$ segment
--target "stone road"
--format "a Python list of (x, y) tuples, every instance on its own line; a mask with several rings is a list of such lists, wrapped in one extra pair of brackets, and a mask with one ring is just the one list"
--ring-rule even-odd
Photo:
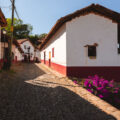
[(77, 86), (71, 85), (69, 84), (65, 78), (58, 77), (54, 75), (50, 72), (46, 70), (42, 69), (34, 64), (19, 64), (21, 65), (16, 65), (14, 68), (15, 73), (13, 72), (6, 72), (0, 73), (0, 120), (117, 120), (112, 116), (107, 114), (88, 102), (88, 101), (84, 99), (75, 93), (75, 87)]

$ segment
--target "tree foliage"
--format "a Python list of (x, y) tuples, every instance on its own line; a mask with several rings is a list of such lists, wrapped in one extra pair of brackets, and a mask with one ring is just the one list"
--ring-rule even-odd
[[(14, 32), (13, 32), (14, 34), (14, 38), (19, 39), (29, 38), (32, 43), (36, 46), (40, 44), (41, 42), (39, 41), (41, 41), (45, 38), (47, 34), (45, 33), (38, 35), (33, 35), (31, 34), (33, 29), (33, 27), (29, 24), (24, 24), (22, 20), (14, 18)], [(11, 18), (8, 18), (7, 21), (7, 27), (5, 28), (7, 32), (7, 35), (11, 36), (11, 22), (12, 22)]]
[(41, 44), (42, 41), (46, 36), (48, 34), (44, 33), (43, 34), (37, 35), (30, 35), (29, 38), (33, 44), (37, 46), (37, 45)]
[(44, 39), (47, 35), (48, 34), (44, 33), (39, 36), (39, 40), (40, 40)]
[(29, 38), (32, 43), (36, 46), (38, 45), (39, 35), (30, 35)]
[(32, 30), (32, 26), (28, 24), (21, 24), (23, 25), (19, 25), (15, 26), (14, 31), (14, 35), (16, 38), (17, 39), (28, 38)]
[[(32, 27), (30, 24), (23, 24), (23, 21), (18, 19), (14, 18), (14, 37), (17, 39), (28, 38), (28, 37), (32, 31), (33, 28)], [(10, 18), (8, 18), (7, 21), (7, 27), (5, 29), (7, 30), (7, 34), (10, 35), (11, 35), (11, 22), (12, 22)]]

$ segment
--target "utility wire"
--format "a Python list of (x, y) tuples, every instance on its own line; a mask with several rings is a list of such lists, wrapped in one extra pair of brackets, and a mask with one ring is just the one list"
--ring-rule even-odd
[[(19, 20), (21, 20), (18, 13), (16, 8), (14, 4), (15, 12)], [(12, 4), (12, 0), (10, 0), (11, 2)], [(21, 23), (21, 22), (20, 21), (20, 23)]]

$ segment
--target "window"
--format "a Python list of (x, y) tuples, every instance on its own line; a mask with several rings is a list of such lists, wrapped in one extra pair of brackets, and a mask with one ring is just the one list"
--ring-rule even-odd
[(28, 54), (30, 51), (30, 47), (26, 48), (28, 49)]
[(52, 48), (52, 57), (54, 57), (54, 48)]
[(88, 46), (88, 57), (96, 57), (96, 46)]
[(24, 45), (24, 49), (26, 49), (26, 45)]
[(44, 52), (44, 64), (46, 64), (46, 52)]
[(118, 43), (118, 54), (120, 54), (120, 43)]
[(120, 54), (120, 24), (118, 24), (118, 54)]

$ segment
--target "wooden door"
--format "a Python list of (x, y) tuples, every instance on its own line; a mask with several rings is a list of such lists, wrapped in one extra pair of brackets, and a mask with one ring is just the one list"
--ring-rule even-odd
[(51, 52), (49, 52), (49, 67), (51, 67)]
[(44, 64), (46, 64), (46, 52), (44, 52)]
[(15, 56), (15, 62), (17, 62), (17, 56)]

